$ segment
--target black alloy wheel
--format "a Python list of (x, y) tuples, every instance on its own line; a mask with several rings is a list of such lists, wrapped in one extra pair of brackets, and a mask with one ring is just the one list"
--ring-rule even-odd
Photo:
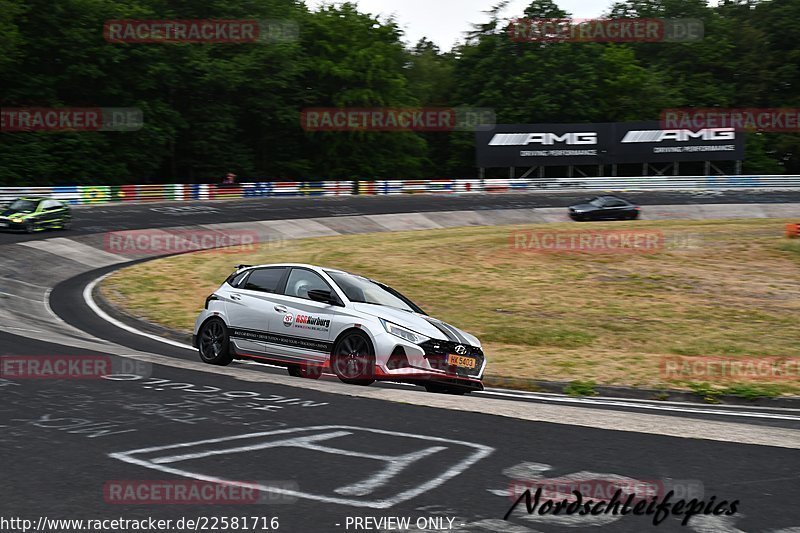
[(223, 366), (230, 364), (233, 359), (229, 347), (229, 342), (226, 325), (220, 318), (212, 318), (204, 323), (199, 332), (198, 346), (200, 356), (202, 361), (211, 364)]
[(353, 331), (346, 334), (336, 343), (331, 358), (331, 365), (334, 372), (341, 381), (345, 383), (359, 385), (369, 385), (374, 382), (375, 356), (373, 347), (368, 337), (364, 333)]

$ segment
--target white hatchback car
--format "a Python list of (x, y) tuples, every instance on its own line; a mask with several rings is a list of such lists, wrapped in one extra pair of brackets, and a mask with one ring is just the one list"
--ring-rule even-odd
[(429, 316), (402, 294), (382, 283), (340, 270), (302, 264), (242, 265), (206, 300), (204, 309), (196, 320), (193, 343), (205, 363), (227, 365), (234, 359), (245, 359), (288, 367), (290, 375), (317, 379), (325, 370), (331, 370), (345, 383), (368, 385), (377, 380), (400, 381), (424, 385), (428, 391), (460, 393), (483, 389), (482, 380), (486, 362), (480, 343), (474, 336)]

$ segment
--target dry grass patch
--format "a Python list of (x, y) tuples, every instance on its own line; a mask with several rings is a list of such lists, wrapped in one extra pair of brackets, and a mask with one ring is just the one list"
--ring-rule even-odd
[[(329, 237), (289, 241), (283, 246), (240, 255), (206, 252), (173, 257), (136, 265), (112, 275), (101, 288), (111, 301), (144, 318), (180, 330), (190, 330), (206, 296), (216, 289), (237, 263), (300, 262), (330, 266), (380, 279), (409, 296), (428, 312), (479, 336), (490, 358), (489, 374), (561, 381), (591, 380), (597, 383), (653, 387), (691, 384), (667, 382), (658, 369), (663, 356), (685, 356), (800, 357), (800, 242), (782, 238), (785, 220), (752, 220), (607, 223), (479, 227)], [(522, 230), (547, 231), (626, 228), (663, 230), (666, 246), (655, 254), (549, 254), (522, 252), (511, 248), (510, 232)], [(800, 392), (800, 381), (796, 378), (781, 386), (781, 392)]]

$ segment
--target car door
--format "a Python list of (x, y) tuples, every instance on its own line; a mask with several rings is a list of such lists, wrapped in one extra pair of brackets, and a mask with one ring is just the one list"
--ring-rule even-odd
[(64, 227), (69, 219), (68, 207), (64, 204), (55, 200), (51, 200), (52, 206), (51, 204), (52, 221), (53, 225), (59, 227)]
[(605, 199), (601, 197), (595, 197), (586, 203), (595, 207), (595, 209), (588, 210), (584, 215), (585, 218), (589, 220), (602, 220), (604, 217), (605, 203)]
[(61, 214), (60, 204), (51, 200), (43, 200), (39, 206), (39, 218), (40, 222), (43, 227), (53, 227), (59, 225)]
[(605, 200), (604, 213), (604, 218), (613, 219), (623, 218), (627, 213), (629, 209), (629, 204), (621, 199), (615, 198), (608, 198)]
[(274, 306), (274, 312), (270, 321), (270, 330), (273, 335), (267, 343), (267, 351), (294, 360), (303, 361), (326, 362), (331, 351), (331, 338), (332, 326), (337, 307), (330, 304), (311, 300), (308, 296), (308, 291), (315, 289), (333, 291), (332, 287), (317, 273), (312, 270), (301, 267), (292, 267), (285, 284), (279, 304)]
[(50, 202), (46, 200), (39, 200), (29, 219), (37, 228), (45, 228), (49, 227), (48, 219), (45, 211), (47, 204)]
[(282, 285), (287, 271), (287, 267), (267, 267), (254, 269), (248, 273), (246, 277), (240, 280), (237, 286), (225, 285), (223, 289), (217, 291), (217, 295), (225, 301), (225, 310), (229, 325), (229, 336), (236, 349), (241, 352), (262, 354), (266, 352), (265, 340), (270, 330), (270, 323), (274, 314), (275, 298)]

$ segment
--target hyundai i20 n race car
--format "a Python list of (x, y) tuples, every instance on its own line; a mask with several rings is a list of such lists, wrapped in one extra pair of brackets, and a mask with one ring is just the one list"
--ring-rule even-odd
[(204, 309), (196, 320), (193, 341), (203, 362), (225, 366), (235, 359), (245, 359), (287, 367), (290, 375), (317, 379), (325, 369), (332, 371), (345, 383), (367, 385), (379, 380), (408, 382), (425, 386), (428, 391), (460, 393), (484, 389), (481, 382), (486, 363), (480, 342), (474, 336), (427, 315), (415, 304), (397, 291), (380, 282), (339, 270), (301, 264), (277, 264), (256, 266), (242, 265), (206, 300)]

